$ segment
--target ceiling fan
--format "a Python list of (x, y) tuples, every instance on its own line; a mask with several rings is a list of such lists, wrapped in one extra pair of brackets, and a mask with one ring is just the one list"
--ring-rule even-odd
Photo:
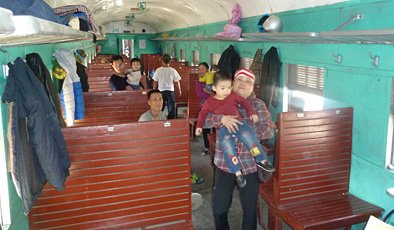
[(135, 17), (137, 14), (141, 14), (145, 11), (146, 7), (146, 3), (144, 2), (138, 2), (137, 5), (138, 6), (134, 8), (130, 8), (130, 12), (129, 15), (125, 16), (125, 24), (126, 26), (130, 26), (135, 19)]

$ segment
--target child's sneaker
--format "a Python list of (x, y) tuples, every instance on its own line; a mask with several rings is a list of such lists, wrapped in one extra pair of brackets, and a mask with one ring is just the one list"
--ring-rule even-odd
[(257, 166), (261, 168), (266, 171), (271, 173), (275, 171), (275, 168), (267, 161), (263, 162), (265, 163), (258, 162), (260, 163), (257, 163)]
[(246, 182), (245, 178), (241, 175), (236, 177), (236, 181), (240, 189), (241, 188), (242, 188), (246, 186)]

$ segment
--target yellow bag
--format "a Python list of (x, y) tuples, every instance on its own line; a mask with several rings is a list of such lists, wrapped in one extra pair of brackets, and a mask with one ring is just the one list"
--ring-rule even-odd
[(52, 72), (52, 73), (54, 77), (60, 80), (66, 79), (65, 78), (67, 73), (59, 64), (55, 58), (53, 65)]

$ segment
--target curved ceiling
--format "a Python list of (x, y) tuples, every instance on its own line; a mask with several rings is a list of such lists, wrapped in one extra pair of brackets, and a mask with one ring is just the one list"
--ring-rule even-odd
[[(132, 8), (136, 8), (139, 2), (146, 2), (146, 8), (143, 13), (135, 14), (135, 21), (146, 24), (153, 28), (158, 32), (162, 32), (179, 28), (184, 28), (216, 22), (229, 20), (231, 17), (231, 10), (233, 6), (238, 1), (232, 0), (149, 0), (145, 1), (131, 0), (43, 0), (53, 8), (68, 5), (85, 5), (91, 12), (98, 25), (104, 26), (108, 23), (118, 21), (125, 21), (125, 17), (130, 14)], [(346, 1), (346, 0), (274, 0), (243, 0), (238, 2), (242, 10), (242, 17), (247, 17), (291, 10), (331, 4)]]

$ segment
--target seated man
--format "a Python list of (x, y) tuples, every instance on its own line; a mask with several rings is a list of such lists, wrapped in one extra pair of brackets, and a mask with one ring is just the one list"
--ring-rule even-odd
[(112, 59), (111, 60), (111, 65), (115, 73), (110, 77), (109, 82), (112, 91), (124, 90), (129, 89), (127, 90), (131, 90), (131, 85), (130, 87), (127, 81), (126, 72), (126, 71), (122, 56), (118, 55), (113, 55)]
[(163, 104), (163, 100), (162, 95), (160, 91), (156, 89), (152, 89), (154, 90), (150, 90), (147, 94), (148, 98), (148, 104), (150, 108), (150, 109), (141, 115), (138, 121), (140, 122), (147, 121), (162, 120), (166, 120), (167, 113), (166, 115), (162, 110)]

